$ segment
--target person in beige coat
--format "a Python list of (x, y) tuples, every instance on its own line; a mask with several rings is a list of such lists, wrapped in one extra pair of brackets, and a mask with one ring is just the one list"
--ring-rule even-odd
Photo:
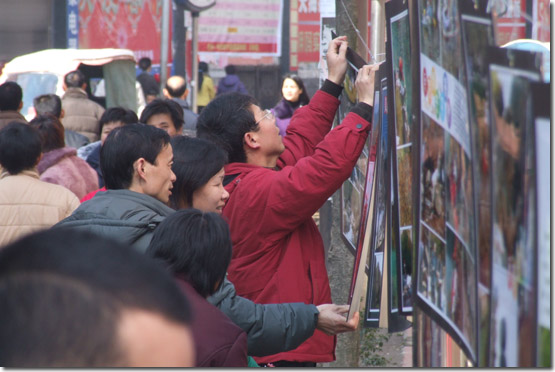
[(62, 98), (62, 108), (65, 114), (61, 121), (65, 128), (79, 133), (88, 137), (91, 143), (100, 139), (100, 127), (99, 120), (105, 110), (101, 105), (89, 99), (85, 90), (87, 85), (85, 76), (80, 70), (75, 70), (65, 75), (64, 80), (64, 88), (65, 92)]
[(79, 205), (79, 200), (72, 192), (61, 186), (48, 183), (40, 180), (36, 167), (42, 155), (41, 148), (41, 139), (37, 130), (27, 124), (13, 122), (0, 130), (0, 165), (3, 169), (0, 175), (0, 248), (22, 236), (37, 230), (49, 228), (72, 213)]

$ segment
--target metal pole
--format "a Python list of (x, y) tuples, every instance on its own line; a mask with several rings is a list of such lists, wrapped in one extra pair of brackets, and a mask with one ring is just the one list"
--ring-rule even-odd
[(385, 61), (385, 25), (384, 8), (384, 4), (383, 0), (371, 0), (371, 42), (370, 47), (372, 54), (377, 62)]
[(170, 7), (170, 0), (162, 0), (163, 2), (162, 14), (161, 29), (161, 36), (160, 59), (160, 87), (161, 85), (160, 93), (164, 89), (167, 78), (167, 65), (168, 61), (169, 41), (169, 31), (170, 23), (169, 25)]
[(198, 22), (199, 16), (199, 12), (192, 12), (192, 76), (191, 82), (192, 90), (191, 104), (193, 112), (197, 113), (198, 78), (198, 29), (199, 25)]

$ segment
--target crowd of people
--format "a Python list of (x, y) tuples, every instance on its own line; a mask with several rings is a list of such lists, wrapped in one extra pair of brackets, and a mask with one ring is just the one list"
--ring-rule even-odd
[[(347, 37), (334, 38), (327, 53), (328, 79), (309, 101), (302, 81), (290, 76), (284, 80), (282, 105), (295, 112), (282, 135), (274, 111), (262, 109), (254, 98), (241, 92), (221, 92), (203, 105), (199, 116), (190, 111), (185, 100), (188, 93), (185, 78), (171, 77), (162, 92), (155, 92), (140, 115), (123, 107), (101, 108), (85, 102), (83, 79), (77, 70), (65, 78), (69, 99), (48, 95), (35, 98), (37, 117), (27, 123), (20, 114), (22, 91), (14, 81), (0, 86), (0, 366), (13, 367), (186, 366), (209, 367), (311, 367), (335, 360), (336, 334), (356, 330), (359, 321), (358, 314), (346, 321), (348, 306), (333, 304), (325, 263), (323, 243), (312, 216), (350, 175), (371, 130), (375, 66), (364, 66), (358, 73), (356, 84), (359, 101), (338, 127), (332, 128), (346, 71)], [(75, 148), (68, 144), (68, 130), (87, 137), (87, 144)]]

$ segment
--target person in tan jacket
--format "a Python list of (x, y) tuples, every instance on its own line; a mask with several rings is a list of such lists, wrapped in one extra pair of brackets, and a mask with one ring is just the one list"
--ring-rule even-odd
[(65, 114), (61, 121), (65, 128), (79, 133), (88, 137), (91, 143), (100, 139), (100, 127), (99, 120), (105, 110), (101, 105), (89, 99), (85, 90), (87, 86), (85, 75), (80, 70), (75, 70), (65, 75), (64, 80), (64, 88), (65, 92), (62, 98), (62, 108)]
[(79, 205), (79, 200), (72, 192), (61, 186), (48, 183), (40, 180), (36, 167), (42, 156), (41, 147), (41, 139), (37, 130), (27, 124), (13, 122), (0, 130), (0, 165), (3, 169), (0, 175), (0, 248), (22, 236), (41, 229), (49, 228), (72, 213)]

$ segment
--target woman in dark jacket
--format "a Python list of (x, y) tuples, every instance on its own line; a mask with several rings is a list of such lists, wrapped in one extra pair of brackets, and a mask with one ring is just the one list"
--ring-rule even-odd
[(303, 82), (301, 78), (294, 74), (289, 74), (284, 77), (282, 85), (282, 98), (272, 110), (276, 118), (276, 124), (280, 130), (280, 134), (283, 138), (286, 134), (286, 130), (293, 114), (298, 108), (308, 104), (310, 99), (307, 93)]
[(217, 308), (205, 300), (206, 298), (218, 290), (223, 282), (231, 257), (231, 239), (227, 223), (217, 213), (205, 213), (193, 208), (178, 211), (165, 219), (156, 229), (146, 254), (163, 262), (173, 274), (177, 283), (190, 302), (193, 312), (193, 320), (192, 329), (196, 352), (196, 367), (247, 367), (247, 338), (245, 333)]

